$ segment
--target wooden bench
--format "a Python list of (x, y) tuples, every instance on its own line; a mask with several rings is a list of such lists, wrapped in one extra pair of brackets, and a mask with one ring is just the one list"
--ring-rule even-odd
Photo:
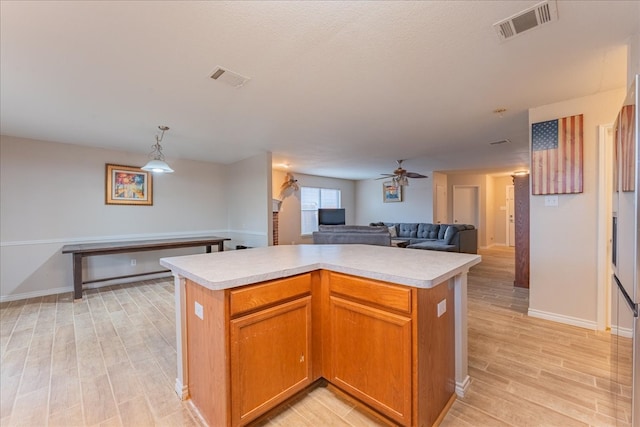
[(216, 244), (219, 252), (224, 251), (224, 242), (231, 239), (214, 236), (206, 236), (202, 237), (196, 237), (161, 239), (130, 241), (106, 242), (65, 245), (62, 249), (62, 254), (71, 253), (72, 257), (74, 289), (74, 299), (82, 299), (83, 284), (93, 283), (116, 279), (128, 278), (171, 271), (169, 270), (163, 270), (151, 272), (83, 281), (82, 274), (82, 259), (89, 256), (108, 255), (123, 253), (182, 248), (204, 246), (206, 247), (206, 253), (211, 253), (211, 247)]

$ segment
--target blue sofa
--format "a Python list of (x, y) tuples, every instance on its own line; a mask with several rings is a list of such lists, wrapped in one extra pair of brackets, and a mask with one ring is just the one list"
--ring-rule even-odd
[(407, 242), (407, 248), (469, 253), (477, 254), (477, 230), (473, 225), (461, 224), (442, 224), (420, 223), (397, 223), (379, 222), (369, 224), (372, 226), (385, 226), (389, 228), (391, 235), (391, 239), (403, 241)]

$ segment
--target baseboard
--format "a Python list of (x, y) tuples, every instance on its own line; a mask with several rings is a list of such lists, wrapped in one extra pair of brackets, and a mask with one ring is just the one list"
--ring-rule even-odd
[(55, 295), (69, 292), (73, 292), (73, 286), (69, 286), (67, 287), (62, 287), (29, 292), (18, 294), (13, 294), (5, 296), (0, 296), (0, 302), (7, 302), (26, 299), (52, 295)]
[[(72, 285), (66, 287), (62, 287), (9, 295), (7, 296), (0, 296), (0, 303), (39, 297), (66, 293), (75, 291)], [(141, 281), (170, 277), (173, 275), (169, 272), (164, 272), (162, 273), (152, 273), (142, 276), (138, 276), (134, 278), (119, 279), (115, 279), (93, 284), (85, 285), (83, 290), (94, 289), (107, 286), (130, 283)]]
[(462, 382), (456, 382), (455, 393), (460, 397), (464, 397), (464, 396), (470, 385), (470, 376), (469, 378), (468, 374)]
[(174, 389), (180, 400), (187, 400), (189, 396), (188, 392), (188, 388), (187, 386), (182, 384), (178, 378), (176, 378), (175, 387), (175, 389)]
[(612, 326), (610, 331), (612, 335), (616, 335), (622, 337), (629, 338), (633, 338), (633, 330), (630, 328), (618, 327), (614, 327)]
[(573, 326), (575, 326), (592, 330), (598, 330), (598, 325), (596, 321), (592, 321), (565, 315), (557, 314), (529, 308), (528, 311), (528, 316), (548, 320)]

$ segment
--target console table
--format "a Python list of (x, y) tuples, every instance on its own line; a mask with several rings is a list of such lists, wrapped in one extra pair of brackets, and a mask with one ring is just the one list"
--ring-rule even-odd
[(224, 242), (231, 239), (214, 236), (177, 238), (129, 241), (107, 242), (65, 245), (62, 249), (62, 254), (71, 253), (72, 257), (74, 289), (74, 299), (82, 299), (83, 284), (88, 283), (92, 283), (109, 280), (133, 277), (169, 271), (167, 270), (113, 277), (87, 281), (83, 281), (82, 274), (82, 259), (89, 256), (110, 255), (121, 253), (148, 251), (204, 246), (206, 247), (206, 253), (211, 253), (211, 247), (216, 244), (219, 252), (224, 251)]

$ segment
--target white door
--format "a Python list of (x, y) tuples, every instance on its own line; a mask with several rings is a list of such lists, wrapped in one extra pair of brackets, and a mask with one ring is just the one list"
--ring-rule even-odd
[(438, 224), (447, 222), (447, 200), (445, 187), (441, 185), (436, 185), (436, 217), (434, 222)]
[(508, 246), (515, 247), (515, 219), (514, 214), (515, 210), (514, 199), (514, 186), (509, 184), (506, 188), (507, 222), (507, 238)]
[(476, 186), (453, 186), (453, 222), (459, 224), (470, 224), (478, 228), (479, 224), (479, 188)]

